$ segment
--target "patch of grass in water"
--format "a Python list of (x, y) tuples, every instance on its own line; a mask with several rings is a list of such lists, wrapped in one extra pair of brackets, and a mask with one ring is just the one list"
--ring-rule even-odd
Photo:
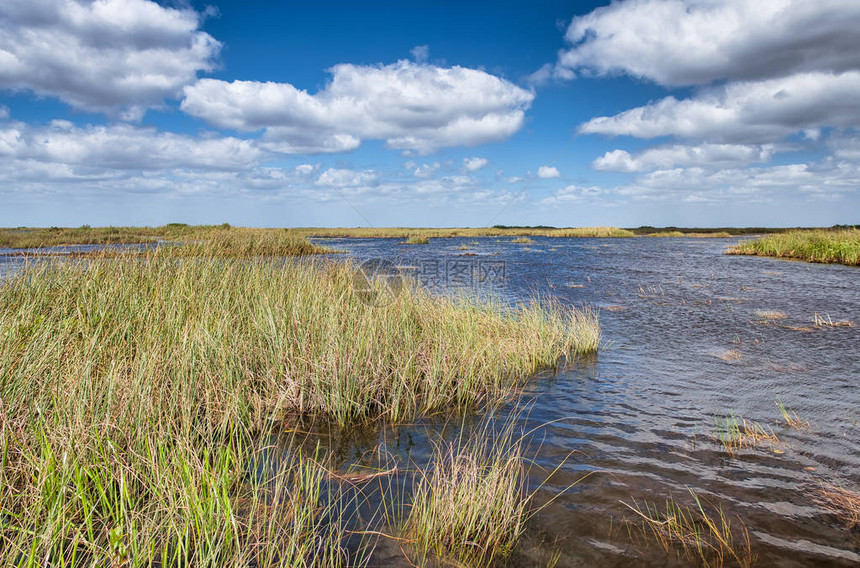
[(803, 420), (801, 420), (793, 410), (785, 405), (781, 400), (777, 399), (776, 404), (783, 418), (789, 427), (799, 430), (800, 429), (810, 429), (810, 422)]
[(860, 229), (844, 229), (840, 230), (799, 230), (769, 235), (753, 240), (743, 242), (726, 250), (727, 254), (768, 256), (797, 259), (816, 263), (838, 263), (855, 266), (860, 265)]
[(851, 490), (834, 483), (822, 482), (815, 492), (814, 497), (816, 501), (822, 508), (845, 524), (848, 529), (852, 530), (860, 526), (860, 492)]
[(419, 244), (429, 244), (429, 238), (424, 236), (409, 236), (402, 244), (416, 245)]
[(511, 242), (515, 243), (524, 244), (534, 244), (535, 242), (534, 240), (528, 237), (522, 236), (524, 237), (518, 237), (512, 240)]
[(747, 528), (739, 521), (740, 529), (734, 529), (720, 506), (712, 512), (708, 512), (695, 492), (689, 490), (695, 505), (691, 507), (683, 506), (670, 497), (666, 502), (664, 508), (645, 502), (640, 505), (634, 501), (632, 505), (621, 502), (637, 515), (642, 522), (640, 526), (640, 536), (653, 539), (668, 553), (676, 553), (690, 562), (701, 562), (704, 566), (713, 567), (723, 566), (727, 562), (746, 567), (751, 566), (756, 560), (751, 550), (750, 537)]
[[(537, 488), (529, 491), (526, 484), (526, 467), (530, 462), (523, 435), (518, 435), (513, 419), (508, 419), (500, 429), (492, 430), (492, 419), (485, 419), (480, 427), (466, 438), (434, 445), (433, 457), (427, 469), (419, 473), (413, 492), (411, 508), (401, 523), (403, 537), (409, 540), (420, 557), (420, 564), (435, 560), (462, 566), (484, 567), (499, 564), (510, 558), (517, 546), (528, 520), (584, 478), (581, 478), (559, 492), (548, 502), (539, 507), (532, 505)], [(564, 465), (559, 464), (543, 483), (541, 487)]]
[(753, 313), (757, 319), (761, 321), (769, 321), (782, 320), (787, 318), (787, 315), (783, 312), (775, 310), (757, 310)]
[(746, 447), (754, 447), (763, 442), (778, 443), (779, 439), (772, 430), (754, 421), (749, 421), (731, 414), (723, 418), (715, 418), (715, 437), (729, 454), (733, 455)]

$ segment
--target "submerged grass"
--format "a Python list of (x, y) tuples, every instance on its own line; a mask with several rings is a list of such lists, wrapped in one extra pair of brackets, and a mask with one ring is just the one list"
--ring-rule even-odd
[(474, 566), (487, 566), (507, 558), (513, 551), (523, 530), (531, 498), (526, 492), (525, 485), (523, 440), (515, 437), (510, 425), (500, 433), (481, 432), (468, 440), (436, 445), (430, 470), (420, 475), (415, 489), (411, 507), (404, 529), (404, 536), (410, 539), (421, 556), (455, 561), (457, 565)]
[(715, 419), (715, 437), (729, 454), (733, 455), (746, 447), (753, 447), (763, 442), (776, 443), (780, 441), (772, 430), (754, 421), (750, 421), (733, 415)]
[(847, 489), (837, 484), (822, 482), (815, 492), (815, 500), (828, 512), (844, 522), (848, 529), (852, 529), (860, 527), (860, 492)]
[(801, 230), (769, 235), (761, 238), (741, 243), (727, 250), (727, 254), (771, 256), (786, 258), (791, 258), (820, 263), (837, 263), (856, 266), (860, 264), (860, 229), (844, 229), (842, 230)]
[(733, 529), (730, 521), (720, 506), (712, 513), (707, 512), (700, 498), (690, 489), (694, 503), (694, 507), (687, 507), (679, 504), (672, 498), (667, 499), (664, 510), (657, 505), (646, 502), (641, 506), (634, 501), (632, 505), (622, 503), (642, 519), (641, 536), (654, 538), (667, 553), (676, 552), (691, 562), (699, 562), (705, 566), (712, 567), (722, 566), (727, 562), (744, 567), (750, 567), (755, 560), (751, 550), (750, 537), (747, 528), (740, 522), (740, 529)]
[[(243, 565), (322, 566), (363, 565), (366, 550), (349, 543), (348, 519), (322, 468), (297, 452), (275, 461), (263, 444), (274, 423), (300, 416), (319, 416), (340, 424), (382, 418), (396, 422), (438, 410), (495, 404), (515, 391), (532, 372), (570, 354), (597, 350), (599, 331), (595, 314), (541, 302), (515, 307), (463, 298), (437, 298), (408, 286), (390, 303), (372, 306), (354, 287), (356, 269), (345, 262), (280, 259), (285, 241), (237, 242), (214, 232), (210, 239), (140, 253), (34, 263), (0, 287), (0, 564), (12, 566), (182, 566)], [(497, 545), (489, 541), (477, 544), (489, 550)]]
[(787, 425), (791, 428), (799, 430), (802, 429), (810, 429), (811, 427), (809, 421), (801, 420), (793, 410), (785, 405), (782, 401), (777, 399), (776, 404), (781, 414)]

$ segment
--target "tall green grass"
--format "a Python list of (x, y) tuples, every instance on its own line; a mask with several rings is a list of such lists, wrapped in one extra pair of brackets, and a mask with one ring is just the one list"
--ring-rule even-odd
[(486, 425), (469, 439), (440, 444), (435, 447), (433, 460), (428, 470), (419, 474), (408, 517), (405, 522), (404, 535), (412, 541), (423, 559), (453, 560), (460, 566), (487, 566), (511, 556), (524, 528), (532, 495), (526, 492), (524, 464), (525, 459), (523, 439), (515, 436), (509, 423), (499, 432), (489, 431)]
[(267, 449), (261, 445), (275, 426), (313, 415), (340, 425), (378, 419), (403, 422), (423, 413), (494, 404), (516, 392), (532, 372), (572, 353), (595, 351), (599, 342), (596, 315), (542, 302), (515, 307), (464, 298), (437, 298), (408, 286), (390, 304), (372, 305), (354, 288), (355, 268), (346, 263), (270, 258), (279, 254), (268, 246), (220, 245), (215, 238), (181, 247), (164, 247), (134, 256), (94, 257), (66, 263), (51, 261), (33, 264), (0, 287), (0, 564), (18, 566), (194, 566), (235, 565), (332, 566), (362, 564), (367, 556), (349, 544), (348, 520), (337, 507), (323, 469), (297, 452), (266, 467)]
[(765, 236), (761, 238), (741, 243), (727, 250), (727, 254), (771, 256), (785, 258), (791, 258), (820, 263), (837, 263), (856, 266), (860, 264), (860, 229), (846, 229), (844, 230), (825, 230), (793, 231)]

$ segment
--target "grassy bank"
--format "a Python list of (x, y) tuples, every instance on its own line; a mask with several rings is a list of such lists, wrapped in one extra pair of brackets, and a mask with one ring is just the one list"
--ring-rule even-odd
[(508, 228), (504, 227), (482, 228), (294, 228), (286, 229), (238, 228), (227, 225), (211, 225), (193, 226), (182, 224), (170, 224), (159, 227), (130, 227), (30, 228), (0, 229), (0, 247), (11, 248), (36, 248), (52, 246), (80, 244), (131, 244), (167, 241), (183, 243), (205, 240), (219, 234), (231, 233), (242, 238), (253, 236), (259, 239), (265, 239), (285, 232), (298, 239), (309, 237), (379, 238), (392, 238), (411, 239), (423, 242), (430, 238), (447, 237), (518, 236), (585, 237), (634, 237), (631, 231), (609, 227), (561, 228)]
[(313, 245), (301, 235), (289, 229), (270, 229), (238, 228), (227, 225), (209, 226), (192, 226), (181, 224), (173, 224), (160, 227), (134, 227), (21, 229), (0, 229), (0, 247), (37, 249), (46, 247), (66, 245), (86, 245), (147, 244), (162, 241), (184, 245), (185, 255), (206, 256), (289, 256), (333, 252), (327, 249)]
[(769, 256), (784, 258), (790, 258), (821, 263), (837, 263), (856, 266), (860, 264), (860, 229), (847, 229), (845, 230), (828, 230), (794, 231), (766, 236), (761, 238), (741, 243), (727, 251), (728, 254)]
[(115, 257), (68, 263), (48, 262), (31, 266), (0, 288), (0, 564), (25, 566), (258, 565), (316, 566), (361, 565), (345, 528), (348, 520), (336, 506), (343, 498), (323, 499), (332, 490), (317, 463), (296, 452), (261, 474), (267, 450), (260, 444), (275, 423), (293, 423), (297, 417), (316, 416), (340, 424), (379, 419), (399, 421), (438, 411), (495, 404), (514, 393), (532, 372), (574, 352), (595, 351), (599, 339), (596, 316), (550, 304), (532, 304), (515, 308), (464, 299), (440, 299), (408, 287), (391, 303), (373, 306), (354, 290), (355, 271), (345, 263), (232, 258), (210, 242), (197, 244), (193, 257), (170, 246), (133, 258)]

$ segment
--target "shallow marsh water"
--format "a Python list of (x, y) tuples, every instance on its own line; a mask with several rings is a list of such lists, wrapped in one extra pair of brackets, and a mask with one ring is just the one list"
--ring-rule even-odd
[[(531, 520), (513, 566), (544, 566), (557, 553), (559, 566), (688, 566), (687, 560), (666, 554), (659, 546), (632, 539), (622, 520), (636, 518), (621, 502), (663, 504), (668, 496), (691, 505), (688, 488), (749, 529), (757, 566), (851, 566), (860, 564), (860, 534), (824, 511), (814, 499), (814, 490), (823, 480), (860, 490), (860, 295), (857, 268), (721, 254), (735, 239), (571, 239), (534, 237), (534, 244), (514, 244), (511, 238), (433, 238), (428, 245), (401, 245), (399, 239), (318, 239), (319, 243), (342, 250), (359, 261), (384, 258), (440, 293), (489, 293), (514, 303), (538, 295), (574, 305), (598, 307), (605, 345), (596, 356), (536, 376), (527, 394), (496, 413), (499, 422), (515, 414), (525, 431), (540, 427), (530, 436), (535, 464), (530, 479), (538, 505), (556, 499)], [(381, 463), (423, 466), (438, 431), (452, 438), (482, 419), (478, 416), (433, 417), (416, 425), (380, 428), (369, 427), (310, 439), (311, 449), (321, 439), (331, 451), (332, 461), (345, 470), (357, 464), (377, 466)], [(781, 442), (743, 449), (732, 457), (714, 439), (715, 419), (732, 413), (773, 428)], [(409, 566), (394, 541), (382, 539), (371, 564), (378, 566)], [(775, 404), (778, 398), (811, 424), (811, 429), (787, 429)], [(0, 278), (21, 268), (23, 260), (0, 253)], [(815, 328), (815, 313), (837, 321), (854, 321), (854, 326)], [(547, 471), (564, 464), (546, 484), (541, 468)], [(765, 312), (781, 312), (783, 319), (763, 318)]]
[[(688, 487), (713, 506), (720, 506), (737, 528), (739, 518), (749, 531), (759, 566), (857, 565), (860, 561), (860, 534), (823, 510), (814, 500), (814, 491), (823, 480), (860, 490), (860, 289), (858, 268), (722, 254), (735, 239), (571, 239), (535, 237), (533, 244), (514, 244), (510, 238), (438, 238), (425, 245), (401, 245), (398, 239), (320, 239), (323, 244), (346, 251), (358, 260), (389, 259), (440, 292), (492, 292), (514, 303), (538, 294), (567, 303), (598, 307), (605, 345), (595, 357), (535, 378), (529, 393), (509, 408), (521, 413), (524, 430), (547, 424), (532, 435), (536, 463), (548, 471), (565, 464), (537, 493), (536, 504), (544, 503), (588, 472), (593, 472), (531, 519), (516, 565), (545, 565), (555, 552), (560, 554), (558, 566), (688, 565), (688, 561), (632, 539), (622, 520), (636, 518), (622, 503), (649, 501), (663, 507), (668, 496), (692, 505)], [(417, 464), (426, 459), (425, 426), (371, 432), (337, 443), (345, 465), (383, 441), (387, 451), (405, 453)], [(732, 456), (714, 439), (716, 418), (732, 414), (772, 427), (780, 442), (744, 449)], [(812, 425), (809, 430), (787, 429), (775, 403), (778, 398)], [(837, 321), (854, 321), (854, 326), (815, 328), (815, 313)], [(535, 467), (531, 481), (535, 488), (545, 479)], [(381, 555), (379, 565), (396, 562), (397, 554)], [(767, 311), (785, 314), (783, 320), (760, 317)]]

